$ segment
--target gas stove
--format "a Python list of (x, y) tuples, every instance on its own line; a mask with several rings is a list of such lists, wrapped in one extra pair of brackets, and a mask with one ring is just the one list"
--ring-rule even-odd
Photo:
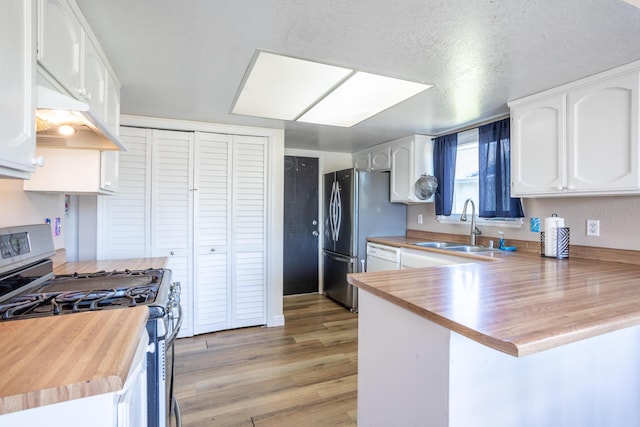
[(124, 309), (145, 304), (149, 309), (149, 319), (146, 326), (150, 347), (155, 350), (147, 354), (148, 427), (165, 427), (170, 425), (170, 417), (175, 416), (177, 426), (181, 424), (178, 404), (173, 395), (173, 369), (174, 341), (179, 331), (182, 319), (180, 303), (180, 284), (171, 282), (171, 271), (167, 269), (104, 271), (54, 276), (51, 258), (55, 253), (50, 227), (46, 224), (5, 228), (0, 228), (0, 321), (13, 321), (48, 316), (59, 316), (95, 310)]
[(4, 320), (21, 319), (116, 308), (133, 307), (137, 305), (149, 305), (151, 318), (163, 317), (166, 304), (153, 305), (157, 301), (165, 270), (159, 269), (148, 269), (146, 270), (129, 270), (83, 274), (59, 275), (47, 281), (35, 291), (26, 293), (20, 294), (0, 304), (0, 318)]

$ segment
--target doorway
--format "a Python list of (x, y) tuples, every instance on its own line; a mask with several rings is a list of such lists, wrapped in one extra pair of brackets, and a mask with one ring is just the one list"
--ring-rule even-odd
[(318, 158), (291, 156), (285, 156), (284, 167), (284, 238), (283, 295), (289, 295), (311, 293), (319, 292), (318, 275), (318, 255), (319, 233), (318, 202)]

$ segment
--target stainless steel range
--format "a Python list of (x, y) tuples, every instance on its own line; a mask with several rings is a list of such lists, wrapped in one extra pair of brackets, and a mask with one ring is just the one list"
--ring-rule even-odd
[(54, 276), (50, 257), (55, 254), (50, 227), (45, 224), (0, 229), (0, 320), (6, 321), (39, 317), (64, 315), (91, 310), (122, 309), (145, 304), (149, 309), (149, 318), (146, 328), (155, 351), (147, 353), (148, 425), (154, 427), (167, 427), (175, 416), (175, 426), (181, 426), (179, 406), (173, 392), (174, 343), (182, 321), (180, 302), (180, 284), (171, 282), (171, 271), (167, 269), (130, 270)]

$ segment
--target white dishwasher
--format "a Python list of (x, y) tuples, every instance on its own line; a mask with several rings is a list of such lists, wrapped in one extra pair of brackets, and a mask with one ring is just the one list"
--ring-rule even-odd
[(391, 270), (396, 270), (400, 269), (400, 248), (372, 243), (367, 243), (367, 262), (366, 271), (371, 272)]

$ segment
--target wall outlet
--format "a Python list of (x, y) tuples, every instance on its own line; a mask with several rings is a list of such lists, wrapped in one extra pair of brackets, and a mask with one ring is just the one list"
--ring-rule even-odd
[(423, 224), (423, 216), (422, 214), (418, 214), (417, 219), (417, 223), (419, 224)]
[(587, 232), (587, 236), (599, 236), (599, 220), (587, 220)]

